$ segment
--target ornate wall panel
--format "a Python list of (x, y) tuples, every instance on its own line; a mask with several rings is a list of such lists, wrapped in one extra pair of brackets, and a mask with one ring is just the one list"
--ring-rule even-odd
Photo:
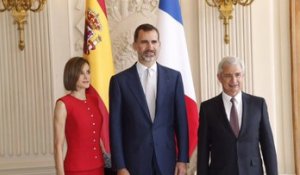
[(130, 66), (135, 62), (137, 58), (133, 49), (132, 50), (133, 36), (133, 32), (137, 26), (143, 23), (147, 23), (156, 24), (156, 11), (158, 4), (158, 0), (143, 0), (145, 1), (125, 0), (118, 1), (116, 0), (110, 0), (112, 1), (107, 1), (108, 15), (111, 32), (111, 35), (113, 47), (113, 55), (116, 71), (117, 72), (121, 71)]
[[(133, 33), (136, 27), (142, 23), (150, 23), (155, 24), (156, 20), (156, 11), (158, 4), (158, 0), (106, 0), (106, 4), (111, 37), (112, 43), (113, 55), (116, 72), (121, 71), (130, 66), (136, 61), (136, 57), (134, 52), (132, 48), (133, 37)], [(72, 7), (71, 14), (74, 18), (71, 25), (71, 38), (74, 37), (75, 39), (71, 41), (72, 45), (72, 55), (82, 55), (82, 45), (83, 41), (82, 41), (84, 29), (84, 22), (85, 0), (78, 0), (70, 3)]]
[(53, 151), (52, 146), (52, 108), (53, 97), (52, 93), (51, 62), (49, 49), (49, 30), (47, 14), (47, 9), (37, 14), (30, 13), (28, 17), (28, 22), (25, 26), (25, 47), (24, 51), (20, 51), (18, 47), (18, 35), (17, 26), (13, 24), (13, 20), (9, 12), (0, 13), (0, 36), (1, 40), (0, 45), (0, 77), (1, 81), (0, 86), (0, 158), (0, 174), (24, 174), (29, 168), (36, 167), (31, 171), (36, 174), (48, 174), (54, 170), (44, 170), (40, 171), (41, 168), (49, 167), (52, 163), (52, 155)]

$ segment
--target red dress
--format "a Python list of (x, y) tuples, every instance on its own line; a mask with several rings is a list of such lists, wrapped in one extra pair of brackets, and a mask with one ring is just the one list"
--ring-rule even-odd
[(100, 145), (100, 132), (102, 124), (102, 117), (98, 108), (98, 102), (96, 98), (87, 94), (86, 96), (87, 100), (81, 100), (74, 97), (69, 94), (59, 99), (66, 105), (67, 115), (65, 127), (65, 133), (67, 145), (67, 151), (66, 156), (64, 162), (64, 169), (66, 175), (104, 175), (104, 161), (101, 150)]

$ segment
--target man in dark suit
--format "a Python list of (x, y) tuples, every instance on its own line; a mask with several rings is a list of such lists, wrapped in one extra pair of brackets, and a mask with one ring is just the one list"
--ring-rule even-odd
[(241, 60), (235, 57), (224, 57), (219, 64), (217, 77), (222, 85), (223, 92), (219, 95), (202, 103), (200, 107), (200, 125), (198, 135), (198, 154), (197, 171), (198, 175), (263, 175), (263, 169), (262, 162), (264, 162), (266, 173), (268, 175), (276, 175), (278, 174), (276, 153), (265, 99), (247, 94), (241, 91), (244, 75), (244, 67)]
[(149, 24), (143, 24), (138, 26), (134, 34), (134, 40), (133, 47), (138, 56), (138, 62), (128, 69), (112, 77), (110, 84), (110, 132), (112, 163), (113, 167), (117, 170), (118, 175), (182, 175), (186, 174), (186, 164), (188, 161), (188, 129), (184, 97), (184, 93), (182, 79), (180, 73), (174, 70), (164, 67), (156, 62), (158, 51), (160, 46), (158, 30), (153, 26)]

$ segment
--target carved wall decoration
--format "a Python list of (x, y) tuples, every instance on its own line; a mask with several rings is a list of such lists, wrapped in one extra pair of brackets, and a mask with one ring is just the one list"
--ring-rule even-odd
[(115, 66), (116, 72), (119, 72), (132, 65), (137, 59), (134, 50), (132, 49), (133, 37), (133, 33), (136, 27), (142, 23), (149, 23), (156, 24), (156, 12), (158, 4), (158, 0), (110, 0), (106, 2), (109, 22), (111, 33), (112, 45), (113, 55)]
[(70, 3), (72, 6), (71, 15), (74, 19), (72, 20), (73, 24), (71, 25), (72, 27), (70, 31), (70, 36), (73, 49), (71, 50), (73, 51), (72, 55), (75, 56), (82, 56), (83, 54), (83, 42), (84, 42), (83, 38), (85, 21), (85, 0), (79, 0), (75, 1), (71, 1)]
[(109, 15), (110, 19), (114, 20), (110, 23), (119, 22), (134, 14), (140, 14), (146, 17), (151, 17), (154, 12), (155, 14), (158, 4), (158, 0), (108, 0), (107, 2), (106, 0), (107, 11)]
[(130, 31), (128, 31), (120, 34), (119, 34), (118, 38), (113, 38), (112, 42), (113, 44), (113, 55), (115, 68), (116, 72), (122, 71), (123, 70), (129, 67), (137, 60), (137, 56), (135, 52), (132, 47), (132, 41), (133, 43), (132, 34), (134, 32)]
[[(114, 62), (116, 72), (120, 72), (131, 65), (136, 61), (136, 57), (135, 53), (132, 48), (133, 37), (133, 33), (136, 27), (142, 23), (149, 23), (156, 24), (156, 12), (158, 4), (158, 0), (107, 0), (106, 2), (107, 12), (110, 29)], [(72, 55), (82, 55), (83, 46), (83, 42), (85, 13), (85, 0), (79, 0), (75, 2), (71, 2), (72, 8), (71, 14), (74, 16), (73, 27), (71, 30), (71, 41), (73, 49), (72, 51)]]

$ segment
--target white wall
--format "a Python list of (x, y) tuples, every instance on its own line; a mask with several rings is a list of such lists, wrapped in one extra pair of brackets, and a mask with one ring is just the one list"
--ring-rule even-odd
[[(254, 93), (261, 96), (265, 97), (269, 105), (270, 118), (274, 134), (278, 157), (279, 167), (279, 173), (290, 174), (295, 173), (293, 143), (291, 103), (291, 62), (290, 49), (289, 8), (289, 4), (287, 0), (283, 1), (274, 1), (270, 0), (253, 4), (253, 18), (252, 25), (254, 30), (253, 35), (253, 62), (255, 66), (254, 69)], [(264, 11), (264, 15), (259, 15), (261, 11)], [(272, 8), (265, 8), (267, 7), (274, 7)]]

